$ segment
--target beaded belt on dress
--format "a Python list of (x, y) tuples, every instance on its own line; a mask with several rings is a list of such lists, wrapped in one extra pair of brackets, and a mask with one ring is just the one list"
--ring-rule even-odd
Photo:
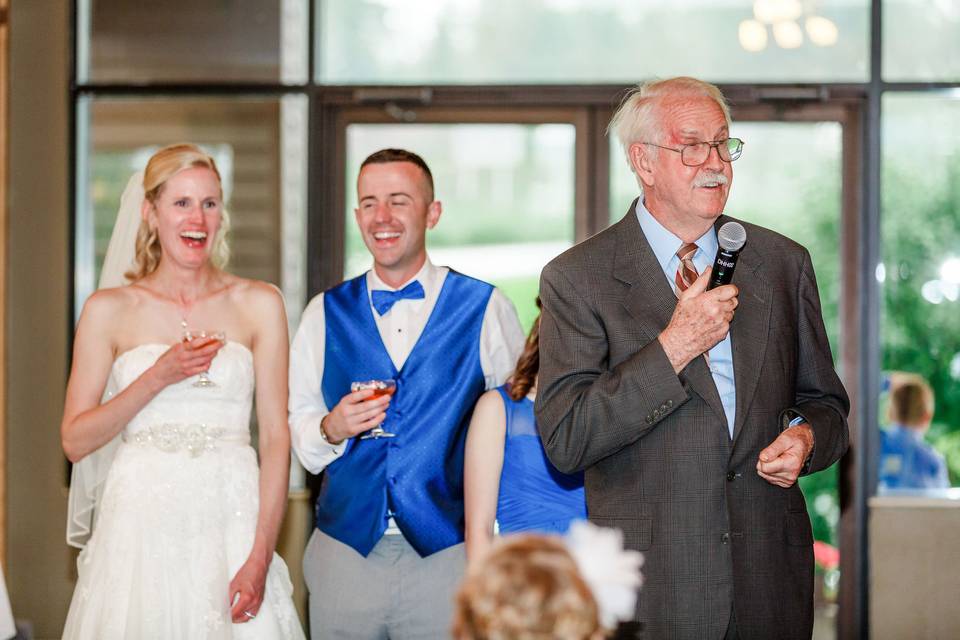
[(162, 451), (170, 453), (185, 451), (192, 457), (197, 457), (206, 452), (216, 451), (218, 444), (234, 444), (245, 445), (249, 444), (249, 434), (246, 430), (226, 429), (205, 424), (177, 423), (165, 423), (141, 429), (133, 433), (124, 432), (122, 438), (124, 442), (140, 445), (151, 445)]

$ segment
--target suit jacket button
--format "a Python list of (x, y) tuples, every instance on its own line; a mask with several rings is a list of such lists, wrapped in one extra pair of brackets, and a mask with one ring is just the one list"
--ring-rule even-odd
[(736, 476), (735, 472), (731, 471), (726, 474), (726, 479), (729, 481), (734, 481)]
[(722, 534), (721, 538), (721, 542), (725, 545), (729, 543), (730, 539), (730, 534), (726, 532)]

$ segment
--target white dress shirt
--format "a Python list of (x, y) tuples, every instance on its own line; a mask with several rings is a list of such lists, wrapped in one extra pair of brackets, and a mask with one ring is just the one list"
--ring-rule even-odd
[[(347, 441), (332, 446), (321, 437), (320, 422), (332, 408), (326, 406), (321, 390), (324, 368), (325, 346), (325, 318), (322, 293), (311, 300), (305, 309), (291, 347), (289, 378), (289, 408), (292, 446), (303, 466), (312, 473), (318, 473), (345, 452)], [(366, 273), (368, 294), (376, 289), (397, 290), (417, 279), (424, 288), (425, 298), (416, 300), (400, 299), (382, 317), (370, 306), (381, 339), (395, 367), (399, 370), (415, 346), (436, 304), (449, 268), (434, 266), (428, 258), (419, 273), (396, 289), (387, 285), (371, 270)], [(513, 372), (525, 339), (515, 308), (502, 292), (494, 288), (485, 310), (480, 337), (480, 362), (487, 390), (502, 385)]]

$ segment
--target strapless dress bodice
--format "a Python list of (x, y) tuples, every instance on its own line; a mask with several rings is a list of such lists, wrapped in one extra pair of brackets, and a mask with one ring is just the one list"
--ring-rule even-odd
[[(128, 424), (123, 434), (125, 440), (135, 439), (137, 435), (189, 426), (193, 428), (199, 426), (240, 438), (248, 438), (255, 380), (252, 352), (239, 342), (228, 341), (213, 359), (208, 376), (217, 386), (195, 387), (196, 376), (186, 379), (167, 387), (151, 400)], [(148, 343), (133, 348), (120, 354), (114, 361), (107, 389), (108, 396), (122, 391), (154, 364), (160, 356), (169, 349), (169, 345)]]

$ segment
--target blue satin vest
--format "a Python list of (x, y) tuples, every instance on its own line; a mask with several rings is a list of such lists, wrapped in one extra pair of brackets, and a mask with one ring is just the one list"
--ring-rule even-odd
[(475, 403), (486, 387), (479, 356), (482, 322), (493, 286), (450, 270), (445, 280), (435, 307), (419, 339), (399, 372), (394, 366), (378, 332), (369, 300), (365, 274), (325, 292), (326, 350), (321, 390), (327, 407), (334, 407), (350, 390), (351, 381), (388, 378), (397, 380), (397, 389), (388, 408), (383, 427), (397, 437), (365, 440), (351, 438), (345, 453), (327, 467), (316, 510), (316, 527), (366, 556), (384, 534), (391, 513), (404, 536), (422, 557), (459, 543), (464, 540), (463, 463), (465, 436)]

